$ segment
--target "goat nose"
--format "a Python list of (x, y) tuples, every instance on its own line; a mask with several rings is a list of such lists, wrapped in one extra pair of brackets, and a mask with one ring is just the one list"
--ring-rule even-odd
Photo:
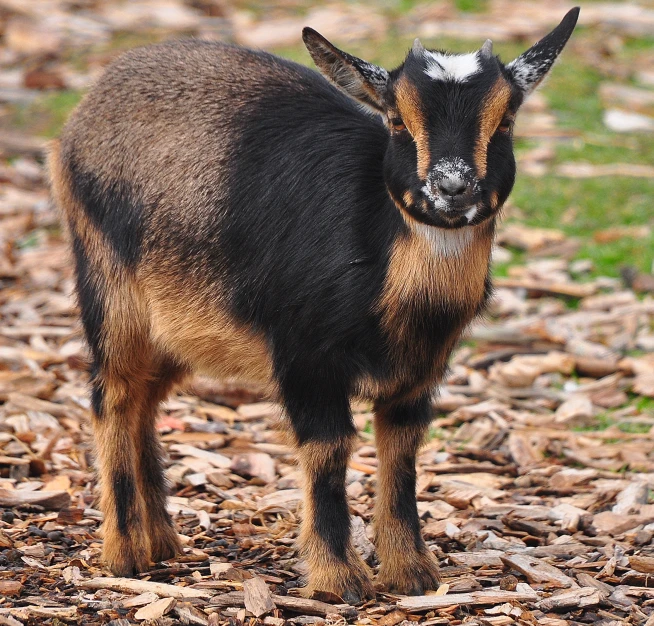
[(453, 197), (464, 193), (467, 188), (466, 183), (461, 178), (454, 176), (446, 176), (438, 182), (438, 189), (444, 194)]

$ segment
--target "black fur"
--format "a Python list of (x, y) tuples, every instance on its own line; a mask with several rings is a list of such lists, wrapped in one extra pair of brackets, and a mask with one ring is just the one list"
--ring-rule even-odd
[(89, 261), (81, 241), (77, 236), (72, 237), (72, 247), (75, 261), (76, 275), (76, 286), (82, 321), (85, 333), (91, 352), (92, 363), (91, 370), (91, 406), (96, 416), (101, 418), (103, 411), (103, 391), (102, 384), (98, 377), (99, 370), (104, 359), (102, 347), (102, 329), (104, 318), (104, 311), (103, 296), (96, 280), (90, 272)]
[(408, 445), (397, 462), (395, 481), (392, 491), (394, 499), (391, 503), (390, 509), (393, 516), (404, 524), (410, 531), (418, 550), (424, 548), (416, 502), (416, 452), (432, 418), (432, 413), (429, 396), (425, 396), (414, 402), (386, 407), (378, 407), (376, 411), (379, 419), (384, 421), (386, 429), (396, 430), (398, 441), (408, 441), (412, 435), (418, 440), (415, 449)]
[(344, 562), (347, 560), (347, 548), (349, 544), (350, 520), (345, 487), (345, 481), (347, 466), (347, 458), (336, 468), (332, 467), (328, 470), (320, 470), (313, 480), (311, 489), (315, 495), (313, 502), (314, 506), (314, 526), (316, 533), (320, 536), (334, 556)]
[(88, 256), (80, 239), (74, 235), (72, 242), (72, 247), (75, 261), (76, 287), (78, 300), (81, 310), (81, 316), (86, 335), (93, 357), (99, 361), (103, 361), (102, 346), (102, 330), (104, 318), (104, 308), (103, 295), (98, 283), (90, 268)]
[(134, 511), (136, 491), (135, 485), (132, 476), (127, 473), (118, 472), (114, 474), (111, 487), (113, 491), (119, 532), (124, 535), (128, 533), (131, 527)]
[(96, 417), (99, 418), (103, 418), (104, 390), (103, 384), (99, 376), (99, 368), (95, 360), (91, 368), (90, 382), (91, 384), (91, 406)]
[(75, 159), (61, 155), (70, 171), (76, 198), (85, 209), (87, 214), (95, 225), (104, 235), (120, 261), (128, 267), (134, 268), (141, 257), (144, 228), (143, 203), (133, 185), (123, 180), (101, 180), (94, 174), (78, 166)]

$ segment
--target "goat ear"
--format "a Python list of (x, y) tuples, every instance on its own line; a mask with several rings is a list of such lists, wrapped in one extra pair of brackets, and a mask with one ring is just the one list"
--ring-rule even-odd
[(389, 78), (388, 72), (383, 68), (367, 62), (338, 49), (317, 32), (309, 27), (304, 27), (302, 34), (304, 43), (317, 67), (334, 84), (350, 96), (376, 112), (384, 111), (384, 96)]
[(532, 92), (544, 78), (565, 46), (576, 25), (580, 9), (576, 7), (569, 11), (557, 27), (537, 43), (506, 66), (514, 82), (526, 95)]

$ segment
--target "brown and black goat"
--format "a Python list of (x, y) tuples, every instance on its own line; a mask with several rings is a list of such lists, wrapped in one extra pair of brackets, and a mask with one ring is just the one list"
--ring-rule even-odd
[(478, 51), (464, 56), (425, 49), (417, 40), (401, 66), (390, 72), (342, 52), (309, 27), (302, 32), (305, 44), (326, 79), (310, 69), (263, 52), (203, 41), (172, 42), (131, 51), (114, 61), (70, 118), (50, 157), (53, 192), (70, 228), (82, 319), (92, 356), (92, 406), (104, 516), (104, 558), (114, 573), (129, 576), (180, 552), (180, 543), (166, 506), (166, 483), (155, 422), (158, 406), (174, 386), (192, 372), (265, 381), (284, 405), (306, 481), (300, 544), (309, 566), (309, 589), (332, 591), (351, 603), (374, 593), (369, 572), (352, 545), (344, 478), (355, 435), (349, 401), (354, 396), (374, 401), (379, 466), (375, 528), (380, 583), (391, 591), (416, 594), (437, 587), (438, 563), (421, 537), (415, 494), (415, 458), (431, 418), (430, 397), (446, 369), (449, 355), (467, 324), (483, 310), (490, 293), (489, 259), (497, 215), (515, 183), (512, 125), (522, 101), (550, 69), (575, 27), (579, 9), (572, 9), (556, 29), (507, 66), (493, 55), (490, 40)]

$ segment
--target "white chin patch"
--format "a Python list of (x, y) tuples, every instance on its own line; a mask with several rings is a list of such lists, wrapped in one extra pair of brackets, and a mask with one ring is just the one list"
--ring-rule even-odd
[(435, 256), (451, 258), (461, 257), (463, 255), (473, 239), (473, 228), (468, 226), (456, 229), (446, 229), (429, 226), (422, 224), (413, 224), (412, 227), (417, 234), (425, 239), (429, 244)]
[(465, 213), (466, 218), (468, 219), (468, 223), (472, 222), (477, 213), (477, 206), (475, 206)]
[(448, 80), (460, 82), (466, 82), (469, 77), (479, 72), (481, 69), (477, 52), (465, 54), (452, 55), (429, 51), (425, 51), (425, 55), (427, 60), (426, 74), (435, 80)]

